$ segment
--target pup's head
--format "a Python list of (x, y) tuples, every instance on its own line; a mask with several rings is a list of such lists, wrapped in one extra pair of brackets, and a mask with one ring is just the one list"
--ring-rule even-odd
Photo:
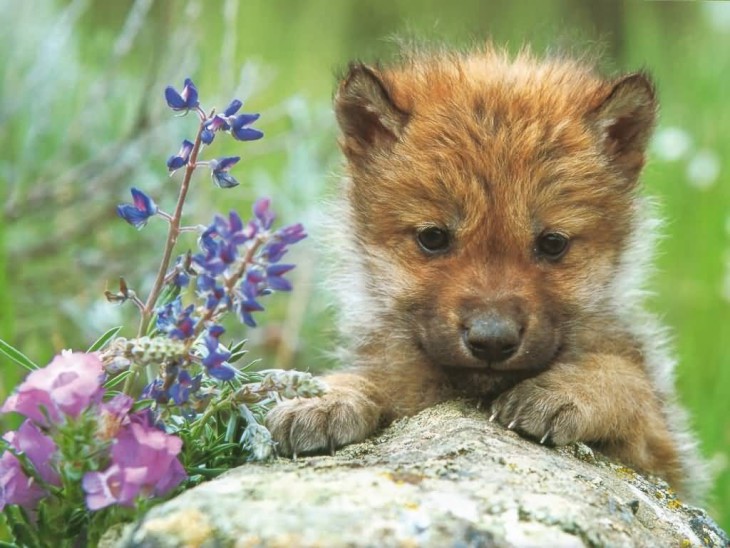
[(355, 299), (366, 304), (361, 314), (372, 314), (379, 321), (380, 336), (406, 338), (435, 365), (520, 373), (547, 367), (560, 350), (571, 346), (576, 326), (608, 313), (609, 288), (617, 273), (634, 224), (637, 182), (656, 111), (653, 86), (645, 75), (638, 73), (607, 81), (581, 62), (563, 59), (539, 60), (525, 52), (513, 60), (489, 47), (473, 54), (417, 55), (395, 67), (382, 69), (354, 63), (340, 85), (335, 98), (336, 115), (342, 132), (341, 145), (348, 161), (349, 179), (346, 198), (363, 287), (349, 290), (366, 292)]

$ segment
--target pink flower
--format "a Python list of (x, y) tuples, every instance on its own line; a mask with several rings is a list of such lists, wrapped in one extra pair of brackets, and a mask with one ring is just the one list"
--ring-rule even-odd
[(177, 457), (182, 447), (182, 440), (175, 436), (169, 435), (147, 424), (138, 422), (131, 422), (122, 426), (111, 450), (112, 465), (103, 472), (89, 472), (85, 474), (82, 482), (88, 508), (94, 510), (113, 504), (132, 506), (137, 495), (150, 496), (162, 496), (178, 485), (187, 475)]
[(2, 511), (7, 504), (16, 504), (28, 509), (34, 508), (38, 501), (44, 497), (46, 493), (33, 479), (26, 476), (21, 467), (19, 460), (9, 451), (5, 451), (0, 458), (0, 511)]
[(58, 448), (52, 439), (42, 433), (38, 427), (30, 420), (26, 420), (20, 427), (17, 432), (8, 432), (2, 437), (19, 453), (23, 453), (31, 463), (43, 481), (53, 485), (60, 485), (60, 478), (54, 466)]
[(76, 417), (93, 402), (99, 401), (103, 392), (101, 385), (103, 377), (103, 365), (95, 354), (65, 352), (55, 357), (49, 365), (44, 368), (31, 372), (15, 393), (8, 398), (0, 411), (4, 413), (15, 411), (42, 425), (48, 425), (42, 409), (44, 409), (51, 422), (60, 422), (63, 415)]
[(140, 490), (138, 479), (140, 472), (136, 470), (127, 471), (113, 463), (107, 470), (100, 472), (87, 472), (82, 478), (82, 487), (86, 495), (86, 503), (89, 510), (97, 510), (113, 504), (117, 504), (125, 506), (134, 506), (134, 501)]
[(132, 423), (121, 432), (111, 452), (112, 460), (123, 468), (142, 468), (145, 472), (141, 479), (141, 485), (151, 488), (153, 495), (162, 495), (179, 484), (186, 476), (185, 472), (177, 457), (182, 447), (182, 440), (178, 437), (167, 434), (153, 427), (148, 427), (139, 423)]

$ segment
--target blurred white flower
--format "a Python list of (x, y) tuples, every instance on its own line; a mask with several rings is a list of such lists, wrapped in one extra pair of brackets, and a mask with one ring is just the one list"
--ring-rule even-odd
[(720, 160), (717, 154), (713, 151), (705, 149), (697, 152), (688, 163), (686, 171), (686, 175), (690, 184), (699, 189), (706, 189), (712, 187), (717, 180), (720, 173)]
[(110, 328), (125, 324), (121, 306), (113, 306), (103, 297), (99, 297), (90, 303), (69, 298), (62, 300), (60, 306), (63, 311), (84, 333), (88, 337), (94, 338), (99, 336)]
[(667, 127), (658, 130), (653, 139), (651, 145), (652, 152), (660, 159), (666, 161), (676, 161), (686, 156), (691, 148), (692, 144), (692, 139), (688, 133), (682, 129), (675, 127)]

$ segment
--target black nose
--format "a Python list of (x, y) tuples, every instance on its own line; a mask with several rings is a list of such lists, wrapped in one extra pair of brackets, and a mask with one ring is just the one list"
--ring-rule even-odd
[(464, 341), (469, 350), (475, 358), (492, 363), (505, 361), (516, 353), (520, 346), (522, 331), (522, 326), (513, 318), (494, 313), (480, 315), (472, 319), (466, 327), (463, 333)]

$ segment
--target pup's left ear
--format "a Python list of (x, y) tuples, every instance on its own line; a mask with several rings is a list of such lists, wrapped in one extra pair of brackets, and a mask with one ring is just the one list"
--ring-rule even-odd
[(657, 106), (654, 85), (646, 74), (634, 73), (625, 76), (614, 82), (612, 89), (592, 113), (592, 121), (603, 140), (604, 151), (614, 162), (631, 183), (635, 182), (644, 163), (646, 147), (656, 120)]

